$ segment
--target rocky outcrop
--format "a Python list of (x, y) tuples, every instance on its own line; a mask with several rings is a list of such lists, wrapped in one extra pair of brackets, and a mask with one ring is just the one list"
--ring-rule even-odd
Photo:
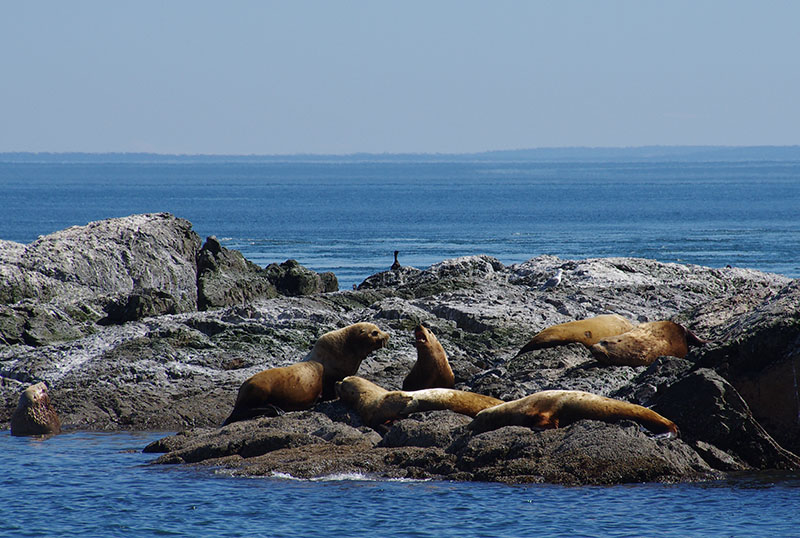
[(197, 256), (198, 307), (200, 310), (237, 305), (244, 305), (258, 298), (272, 298), (278, 296), (278, 291), (266, 272), (262, 268), (246, 259), (240, 252), (223, 247), (215, 237), (211, 235), (206, 241)]
[[(798, 367), (800, 289), (793, 279), (739, 268), (716, 269), (627, 258), (564, 260), (545, 255), (509, 267), (486, 255), (446, 260), (424, 270), (404, 267), (368, 277), (357, 289), (328, 293), (323, 275), (309, 274), (293, 261), (260, 269), (210, 237), (201, 250), (197, 241), (195, 284), (206, 310), (184, 309), (170, 288), (134, 293), (133, 287), (95, 295), (81, 287), (83, 301), (73, 302), (52, 291), (6, 304), (0, 315), (2, 334), (18, 334), (0, 347), (0, 421), (7, 422), (23, 387), (44, 380), (65, 428), (186, 430), (149, 448), (167, 453), (157, 461), (213, 464), (240, 474), (287, 473), (303, 478), (342, 472), (361, 472), (390, 477), (419, 477), (516, 482), (603, 483), (702, 479), (732, 470), (797, 468), (798, 406), (794, 372)], [(456, 377), (456, 388), (511, 400), (545, 389), (578, 389), (650, 406), (677, 424), (682, 435), (676, 439), (654, 438), (632, 423), (606, 424), (584, 420), (559, 430), (536, 432), (516, 426), (471, 436), (464, 427), (470, 419), (445, 411), (419, 414), (376, 429), (365, 428), (356, 414), (338, 401), (321, 403), (311, 410), (240, 422), (221, 428), (241, 383), (255, 372), (301, 360), (322, 333), (359, 321), (372, 321), (391, 335), (388, 346), (368, 356), (357, 374), (389, 389), (398, 389), (416, 359), (412, 329), (420, 322), (433, 331), (445, 350)], [(713, 342), (681, 359), (664, 356), (648, 367), (601, 366), (580, 343), (517, 355), (517, 351), (537, 332), (550, 325), (607, 313), (617, 313), (637, 322), (672, 319)], [(109, 295), (122, 310), (109, 325), (96, 323), (109, 315)], [(18, 261), (24, 248), (5, 243), (0, 250)], [(561, 282), (555, 286), (542, 286), (561, 268)], [(181, 219), (157, 218), (173, 231)], [(37, 327), (37, 316), (60, 321)], [(7, 315), (8, 311), (30, 311), (27, 317)]]
[(149, 315), (195, 311), (197, 302), (196, 277), (196, 256), (199, 240), (188, 221), (163, 213), (152, 215), (140, 215), (94, 222), (84, 226), (77, 226), (42, 237), (27, 246), (3, 241), (0, 251), (0, 315), (5, 320), (0, 327), (0, 343), (38, 345), (71, 339), (94, 332), (96, 323), (118, 323), (133, 319), (137, 312)]
[(204, 247), (189, 222), (166, 213), (158, 213), (105, 220), (71, 228), (41, 237), (29, 245), (0, 240), (0, 346), (18, 344), (37, 346), (72, 340), (93, 334), (101, 325), (115, 325), (166, 314), (178, 314), (213, 308), (247, 304), (254, 299), (275, 297), (280, 294), (296, 296), (337, 290), (338, 285), (332, 273), (317, 274), (292, 260), (263, 269), (244, 258), (239, 252), (226, 249), (213, 237), (208, 238)]

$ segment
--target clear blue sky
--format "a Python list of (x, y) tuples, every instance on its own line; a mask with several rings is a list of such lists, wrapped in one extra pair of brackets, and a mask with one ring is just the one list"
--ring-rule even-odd
[(206, 2), (191, 0), (118, 2), (104, 1), (5, 1), (0, 8), (0, 151), (52, 151), (256, 154), (386, 152), (456, 152), (564, 146), (723, 145), (800, 145), (800, 2), (790, 1), (435, 1), (254, 1)]

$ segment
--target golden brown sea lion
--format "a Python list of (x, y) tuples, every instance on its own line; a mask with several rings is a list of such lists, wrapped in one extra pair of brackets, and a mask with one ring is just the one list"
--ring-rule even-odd
[(685, 327), (671, 321), (656, 321), (641, 324), (626, 333), (606, 338), (590, 347), (591, 353), (598, 362), (608, 365), (619, 365), (638, 366), (651, 364), (657, 357), (665, 355), (683, 358), (687, 355), (689, 346), (698, 346), (703, 345), (707, 342), (699, 338)]
[(372, 323), (361, 322), (323, 334), (317, 341), (311, 351), (301, 362), (284, 367), (273, 368), (257, 373), (245, 381), (239, 389), (234, 409), (223, 425), (265, 414), (274, 414), (281, 411), (296, 411), (310, 408), (320, 399), (327, 400), (335, 398), (335, 382), (355, 373), (369, 353), (386, 345), (389, 336)]
[(45, 382), (40, 382), (26, 388), (21, 394), (17, 407), (12, 415), (10, 425), (11, 435), (18, 436), (58, 434), (62, 430), (59, 418), (50, 401)]
[(445, 351), (434, 334), (428, 329), (422, 325), (417, 325), (414, 330), (415, 336), (415, 346), (417, 350), (417, 360), (409, 373), (403, 381), (402, 388), (405, 391), (419, 390), (429, 388), (453, 388), (455, 384), (454, 375), (447, 358)]
[(363, 378), (356, 376), (349, 376), (336, 384), (336, 391), (342, 401), (355, 408), (364, 423), (369, 426), (374, 427), (407, 416), (411, 413), (438, 410), (448, 410), (473, 417), (483, 410), (504, 402), (495, 398), (471, 392), (442, 388), (434, 388), (412, 391), (389, 391)]
[(613, 399), (581, 391), (569, 390), (548, 390), (535, 393), (526, 397), (492, 407), (480, 412), (468, 426), (473, 432), (479, 433), (513, 425), (544, 429), (563, 427), (579, 420), (586, 419), (612, 422), (625, 419), (635, 421), (657, 434), (666, 433), (677, 434), (678, 428), (673, 422), (647, 408), (631, 403)]
[(573, 343), (580, 343), (588, 348), (604, 338), (624, 333), (634, 328), (635, 324), (623, 317), (616, 314), (606, 314), (582, 320), (573, 321), (555, 325), (546, 328), (533, 337), (517, 354), (517, 356), (530, 351)]

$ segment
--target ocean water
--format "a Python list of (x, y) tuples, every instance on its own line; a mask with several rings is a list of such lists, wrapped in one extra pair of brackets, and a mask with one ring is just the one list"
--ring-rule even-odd
[(498, 484), (380, 481), (353, 475), (309, 482), (282, 478), (234, 478), (213, 469), (147, 465), (154, 455), (141, 453), (141, 448), (164, 433), (66, 433), (47, 439), (15, 438), (2, 431), (0, 445), (3, 455), (0, 478), (0, 536), (131, 536), (231, 536), (297, 537), (310, 535), (359, 537), (392, 536), (441, 538), (546, 536), (570, 538), (596, 536), (625, 537), (663, 536), (668, 537), (787, 537), (800, 535), (800, 474), (746, 475), (723, 481), (680, 485), (642, 484), (605, 487), (567, 487), (548, 485), (507, 486)]
[[(730, 264), (800, 277), (800, 161), (722, 162), (568, 162), (404, 160), (262, 161), (215, 159), (105, 163), (103, 157), (64, 161), (18, 162), (0, 157), (0, 238), (26, 243), (44, 234), (96, 220), (138, 213), (167, 211), (191, 221), (200, 237), (213, 235), (261, 265), (293, 258), (314, 270), (335, 272), (344, 289), (389, 266), (397, 249), (402, 263), (422, 268), (450, 257), (486, 253), (509, 265), (546, 253), (569, 259), (599, 256), (634, 256), (720, 267)], [(146, 465), (153, 457), (140, 450), (166, 432), (110, 433), (69, 432), (49, 439), (13, 438), (5, 430), (0, 436), (0, 536), (415, 536), (704, 536), (800, 536), (800, 477), (797, 473), (748, 474), (717, 482), (673, 485), (645, 484), (609, 487), (509, 486), (494, 484), (377, 481), (364, 476), (301, 481), (278, 477), (253, 479), (234, 478), (215, 470)]]
[(399, 250), (401, 264), (423, 268), (447, 258), (486, 253), (509, 265), (544, 253), (570, 259), (609, 256), (632, 256), (720, 267), (730, 264), (800, 277), (800, 162), (590, 162), (458, 161), (448, 162), (370, 161), (246, 162), (234, 161), (105, 163), (101, 162), (3, 162), (0, 155), (0, 187), (2, 195), (0, 238), (26, 243), (40, 235), (96, 220), (138, 213), (166, 211), (191, 221), (200, 237), (213, 235), (261, 266), (293, 258), (314, 270), (335, 272), (343, 290), (392, 265), (394, 250)]

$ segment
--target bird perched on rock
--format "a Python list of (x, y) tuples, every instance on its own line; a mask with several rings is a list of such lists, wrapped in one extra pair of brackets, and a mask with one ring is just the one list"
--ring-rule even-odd
[(391, 267), (390, 269), (393, 271), (397, 271), (398, 270), (402, 267), (401, 265), (398, 261), (398, 257), (399, 251), (395, 250), (394, 253), (394, 262)]
[(559, 268), (554, 276), (549, 279), (542, 285), (540, 289), (543, 290), (554, 288), (558, 286), (562, 282), (563, 269)]

